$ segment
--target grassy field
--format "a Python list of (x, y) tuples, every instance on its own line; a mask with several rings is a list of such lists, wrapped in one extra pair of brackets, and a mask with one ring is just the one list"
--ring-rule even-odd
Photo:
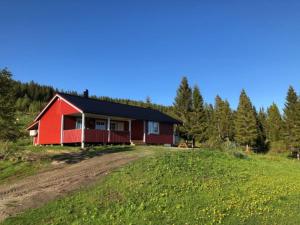
[(300, 163), (282, 156), (270, 155), (261, 156), (252, 155), (245, 159), (241, 159), (231, 154), (209, 150), (181, 151), (160, 151), (154, 156), (143, 159), (114, 172), (102, 182), (82, 190), (64, 198), (50, 203), (39, 209), (31, 210), (16, 217), (7, 219), (3, 224), (152, 224), (299, 224), (300, 218), (299, 209), (300, 191)]
[[(94, 147), (86, 151), (81, 151), (79, 147), (43, 146), (31, 146), (27, 144), (22, 145), (19, 143), (14, 144), (10, 144), (7, 148), (12, 149), (10, 155), (4, 160), (0, 160), (0, 184), (11, 182), (18, 179), (28, 176), (32, 175), (42, 170), (46, 169), (50, 169), (54, 166), (51, 163), (54, 161), (70, 163), (76, 163), (77, 161), (94, 157), (106, 151), (111, 151), (115, 152), (120, 151), (124, 151), (124, 147), (120, 146), (111, 147), (99, 146)], [(1, 149), (1, 142), (0, 147)]]

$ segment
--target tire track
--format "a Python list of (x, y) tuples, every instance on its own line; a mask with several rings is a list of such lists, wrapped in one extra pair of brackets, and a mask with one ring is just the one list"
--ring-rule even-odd
[(23, 179), (11, 184), (0, 185), (0, 222), (6, 218), (22, 212), (27, 209), (39, 207), (47, 202), (62, 196), (70, 192), (85, 186), (98, 179), (107, 175), (111, 171), (140, 158), (152, 154), (149, 150), (144, 152), (118, 153), (112, 153), (110, 154), (97, 156), (93, 158), (82, 161), (76, 164), (61, 166), (50, 171), (49, 170)]

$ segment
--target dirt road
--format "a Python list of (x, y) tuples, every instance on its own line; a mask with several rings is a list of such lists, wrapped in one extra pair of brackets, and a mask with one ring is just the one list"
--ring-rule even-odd
[(65, 163), (56, 166), (52, 169), (23, 179), (12, 184), (0, 185), (0, 222), (8, 217), (24, 211), (26, 209), (39, 207), (49, 201), (57, 198), (91, 183), (106, 175), (111, 171), (137, 159), (151, 154), (151, 152), (143, 151), (133, 151), (129, 152), (123, 152), (104, 154), (72, 164)]

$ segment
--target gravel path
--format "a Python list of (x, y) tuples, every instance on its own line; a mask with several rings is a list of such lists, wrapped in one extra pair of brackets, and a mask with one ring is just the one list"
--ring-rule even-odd
[(130, 152), (122, 152), (99, 155), (93, 158), (84, 160), (80, 162), (71, 165), (66, 163), (55, 166), (51, 170), (39, 173), (15, 182), (11, 184), (1, 185), (0, 188), (0, 222), (6, 218), (22, 212), (27, 209), (39, 207), (51, 200), (55, 199), (89, 184), (108, 174), (111, 171), (137, 159), (151, 154), (151, 152), (145, 151), (132, 151)]

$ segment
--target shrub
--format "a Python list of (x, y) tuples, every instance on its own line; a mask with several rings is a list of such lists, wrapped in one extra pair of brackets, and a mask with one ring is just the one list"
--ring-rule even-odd
[(0, 160), (6, 160), (17, 161), (21, 159), (22, 159), (23, 153), (22, 149), (21, 149), (14, 144), (14, 143), (7, 141), (0, 141)]
[(269, 151), (273, 153), (283, 153), (288, 151), (286, 144), (285, 145), (284, 141), (279, 141), (275, 142), (271, 142), (270, 145)]
[(2, 141), (4, 142), (0, 142), (0, 159), (7, 159), (7, 158), (11, 153), (12, 148), (10, 147), (11, 145), (11, 143), (7, 141)]

